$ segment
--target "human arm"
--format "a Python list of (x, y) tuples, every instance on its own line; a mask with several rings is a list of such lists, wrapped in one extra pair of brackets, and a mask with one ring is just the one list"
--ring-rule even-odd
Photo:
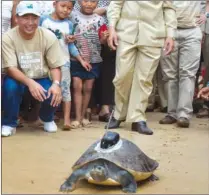
[(165, 55), (169, 55), (172, 51), (174, 47), (174, 32), (177, 28), (177, 20), (176, 13), (173, 3), (172, 5), (172, 1), (164, 1), (163, 4), (164, 17), (166, 30), (166, 38), (164, 48), (164, 53)]
[(51, 77), (52, 77), (52, 81), (53, 81), (51, 86), (48, 91), (48, 95), (47, 98), (49, 98), (52, 94), (51, 106), (55, 107), (59, 105), (61, 102), (62, 98), (60, 85), (57, 83), (60, 83), (61, 79), (61, 71), (59, 67), (55, 68), (50, 69)]
[(99, 0), (98, 5), (98, 7), (94, 10), (94, 14), (95, 13), (101, 16), (105, 15), (107, 11), (108, 5), (109, 7), (110, 1), (108, 0)]
[(13, 0), (12, 13), (11, 22), (11, 26), (12, 28), (16, 26), (17, 25), (16, 22), (16, 10), (17, 6), (21, 0)]
[(209, 0), (206, 0), (206, 12), (208, 12), (209, 14)]
[(50, 74), (52, 79), (52, 84), (48, 91), (48, 95), (47, 98), (49, 98), (52, 94), (52, 98), (51, 105), (55, 107), (59, 105), (61, 102), (62, 98), (60, 84), (59, 84), (61, 80), (61, 72), (60, 67), (64, 65), (65, 63), (61, 48), (58, 40), (54, 34), (52, 32), (51, 35), (50, 35), (52, 39), (47, 41), (50, 43), (47, 46), (45, 57), (50, 70)]
[(83, 59), (79, 53), (78, 49), (76, 47), (73, 43), (69, 43), (71, 44), (68, 44), (69, 53), (79, 61), (84, 68), (88, 71), (90, 71), (92, 68), (92, 66), (87, 62)]
[(201, 1), (201, 7), (200, 16), (197, 20), (196, 23), (199, 25), (201, 25), (201, 29), (204, 33), (205, 27), (205, 23), (207, 19), (206, 17), (206, 13), (209, 12), (209, 1), (207, 0), (203, 0), (205, 1)]
[(98, 33), (100, 42), (102, 44), (106, 44), (107, 43), (107, 39), (109, 36), (109, 32), (106, 24), (103, 24), (99, 29)]
[(10, 67), (6, 68), (7, 75), (14, 79), (14, 80), (18, 81), (28, 87), (29, 90), (32, 96), (37, 100), (41, 102), (42, 102), (46, 99), (46, 95), (45, 94), (47, 91), (38, 83), (32, 79), (28, 77), (16, 67)]
[(108, 8), (107, 12), (107, 16), (109, 23), (109, 34), (108, 43), (109, 47), (113, 49), (115, 51), (118, 44), (118, 37), (115, 28), (117, 23), (120, 18), (121, 12), (124, 2), (124, 0), (122, 1), (111, 1), (111, 2)]
[(30, 92), (33, 97), (39, 101), (42, 101), (47, 98), (46, 97), (45, 93), (46, 91), (43, 87), (32, 79), (28, 77), (19, 69), (18, 64), (18, 60), (16, 54), (16, 52), (12, 38), (10, 38), (7, 34), (3, 36), (2, 41), (2, 57), (3, 63), (2, 67), (6, 72), (8, 76), (21, 83), (28, 87)]
[(105, 15), (107, 10), (105, 9), (107, 8), (101, 7), (97, 8), (92, 12), (95, 13), (101, 16)]
[(101, 31), (100, 43), (102, 44), (106, 44), (107, 42), (107, 40), (109, 36), (109, 31), (107, 30), (102, 32)]

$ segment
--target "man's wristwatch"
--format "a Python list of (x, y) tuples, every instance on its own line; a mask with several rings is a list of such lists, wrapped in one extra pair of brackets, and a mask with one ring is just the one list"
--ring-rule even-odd
[(205, 14), (206, 18), (209, 18), (209, 12), (206, 12)]
[(54, 80), (52, 84), (58, 85), (60, 88), (60, 82), (57, 80), (55, 80), (55, 82)]

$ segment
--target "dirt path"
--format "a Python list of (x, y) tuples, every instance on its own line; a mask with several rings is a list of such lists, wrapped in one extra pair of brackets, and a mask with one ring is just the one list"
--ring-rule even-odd
[[(63, 181), (71, 172), (71, 166), (79, 157), (92, 143), (103, 135), (104, 131), (103, 126), (105, 124), (96, 122), (91, 128), (83, 130), (74, 130), (70, 132), (66, 132), (60, 131), (55, 134), (49, 134), (44, 132), (40, 129), (36, 129), (25, 127), (18, 130), (16, 135), (12, 137), (2, 139), (2, 193), (31, 193), (35, 194), (44, 193), (59, 193), (58, 190)], [(155, 182), (148, 182), (139, 187), (137, 193), (141, 194), (150, 193), (156, 193), (160, 194), (169, 193), (205, 194), (209, 192), (209, 123), (208, 119), (198, 119), (194, 118), (190, 129), (179, 129), (172, 125), (161, 126), (157, 122), (163, 115), (159, 113), (148, 113), (149, 125), (155, 132), (153, 136), (145, 136), (129, 131), (130, 127), (122, 124), (122, 128), (118, 131), (122, 137), (129, 139), (139, 146), (146, 154), (155, 159), (160, 163), (160, 168), (156, 171), (156, 175), (160, 177), (160, 180)], [(104, 194), (122, 193), (119, 187), (101, 187), (89, 184), (85, 182), (81, 182), (78, 186), (77, 190), (72, 193), (79, 194)]]

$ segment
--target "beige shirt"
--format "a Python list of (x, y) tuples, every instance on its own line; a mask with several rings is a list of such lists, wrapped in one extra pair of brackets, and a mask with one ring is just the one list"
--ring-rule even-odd
[(107, 11), (107, 15), (109, 23), (109, 25), (115, 27), (117, 31), (118, 36), (120, 40), (125, 41), (132, 44), (138, 42), (138, 46), (139, 45), (158, 47), (162, 47), (164, 43), (165, 37), (174, 37), (174, 29), (176, 29), (177, 23), (176, 18), (175, 9), (171, 1), (128, 1), (124, 0), (122, 1), (111, 1)]
[(35, 79), (48, 77), (49, 69), (59, 67), (64, 65), (63, 57), (59, 43), (55, 35), (50, 31), (44, 28), (40, 27), (36, 30), (35, 36), (30, 40), (26, 40), (21, 37), (19, 33), (18, 27), (15, 27), (4, 34), (2, 38), (2, 47), (3, 67), (4, 69), (10, 67), (18, 67), (24, 74), (30, 78)]
[(197, 25), (196, 21), (200, 15), (201, 7), (201, 1), (173, 1), (173, 3), (176, 9), (177, 20), (178, 24), (177, 26), (180, 28), (190, 28), (198, 26), (198, 23)]

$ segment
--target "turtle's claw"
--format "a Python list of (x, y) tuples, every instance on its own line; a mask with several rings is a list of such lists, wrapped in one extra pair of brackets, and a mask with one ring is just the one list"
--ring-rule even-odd
[(68, 183), (64, 182), (66, 183), (62, 184), (59, 191), (64, 192), (71, 192), (75, 190), (75, 185), (70, 183)]
[(125, 187), (122, 189), (123, 192), (128, 193), (136, 193), (136, 189), (135, 188)]
[(155, 181), (159, 180), (159, 177), (155, 176), (157, 175), (152, 174), (149, 178), (148, 180), (151, 181)]

